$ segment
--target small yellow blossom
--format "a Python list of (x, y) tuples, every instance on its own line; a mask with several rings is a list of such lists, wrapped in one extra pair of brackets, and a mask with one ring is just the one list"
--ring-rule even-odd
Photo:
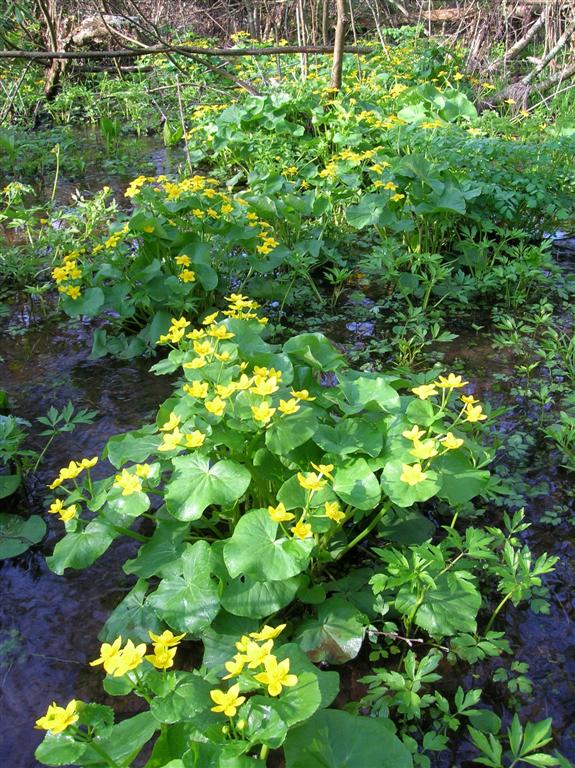
[(418, 440), (414, 442), (414, 447), (408, 452), (420, 461), (430, 459), (438, 455), (438, 453), (434, 439), (430, 439), (422, 442)]
[(252, 638), (258, 641), (266, 641), (271, 639), (275, 639), (285, 629), (286, 625), (285, 623), (274, 628), (268, 625), (264, 625), (260, 631), (256, 632), (252, 632), (248, 635)]
[(306, 401), (313, 401), (317, 398), (310, 396), (308, 389), (304, 389), (297, 391), (293, 389), (291, 391), (291, 395), (295, 398), (299, 400)]
[(483, 413), (481, 405), (473, 405), (469, 403), (465, 407), (465, 414), (466, 420), (473, 423), (485, 420), (487, 419), (487, 415)]
[(277, 507), (268, 506), (268, 512), (271, 519), (275, 522), (279, 523), (283, 522), (287, 522), (295, 518), (295, 515), (286, 511), (285, 505), (283, 503), (279, 503)]
[(222, 416), (225, 410), (226, 406), (226, 402), (219, 397), (216, 397), (211, 400), (206, 400), (204, 404), (206, 409), (209, 412), (216, 416)]
[(312, 462), (311, 465), (317, 472), (333, 481), (332, 472), (335, 466), (331, 464), (319, 464), (317, 465)]
[(463, 439), (457, 438), (449, 431), (444, 438), (439, 441), (446, 449), (450, 450), (454, 450), (460, 447), (464, 443)]
[(290, 663), (289, 658), (278, 663), (277, 658), (272, 655), (265, 659), (264, 664), (265, 671), (256, 675), (255, 679), (267, 686), (269, 696), (278, 696), (281, 692), (283, 687), (290, 687), (296, 685), (298, 681), (297, 676), (289, 673)]
[(124, 648), (119, 653), (117, 657), (114, 670), (111, 674), (115, 677), (121, 677), (129, 671), (132, 671), (142, 664), (146, 651), (146, 645), (142, 643), (136, 646), (131, 640), (128, 640)]
[(330, 519), (339, 524), (344, 520), (346, 515), (341, 509), (338, 502), (336, 501), (334, 502), (325, 502), (325, 516)]
[(269, 401), (263, 401), (262, 403), (256, 406), (251, 406), (252, 415), (255, 420), (265, 425), (270, 421), (276, 411), (276, 408), (271, 408)]
[(183, 390), (189, 395), (196, 398), (203, 399), (207, 397), (209, 388), (209, 384), (206, 382), (196, 380), (189, 384), (184, 384)]
[(211, 711), (222, 713), (228, 717), (234, 717), (240, 705), (246, 700), (246, 696), (240, 696), (239, 693), (240, 688), (239, 684), (235, 684), (226, 692), (216, 689), (210, 691), (210, 695), (216, 706), (212, 707)]
[(421, 437), (425, 434), (425, 430), (421, 429), (415, 424), (410, 430), (406, 430), (402, 432), (402, 436), (407, 439), (415, 442), (421, 439)]
[(101, 644), (100, 655), (96, 660), (90, 662), (90, 666), (95, 666), (102, 664), (107, 674), (112, 674), (115, 670), (122, 643), (122, 639), (119, 635), (112, 644), (106, 643)]
[(310, 524), (304, 523), (301, 519), (291, 530), (292, 534), (297, 538), (304, 540), (312, 536), (312, 529)]
[(171, 648), (161, 645), (154, 645), (154, 654), (146, 655), (145, 659), (151, 663), (157, 669), (165, 670), (172, 667), (174, 663), (174, 658), (177, 651), (175, 647)]
[(468, 384), (470, 382), (463, 381), (462, 376), (449, 373), (447, 378), (443, 376), (439, 376), (438, 380), (432, 383), (435, 387), (446, 389), (447, 388), (451, 389), (456, 388), (460, 388)]
[(122, 496), (128, 496), (142, 491), (142, 485), (140, 480), (137, 476), (130, 473), (127, 469), (123, 469), (121, 474), (116, 475), (115, 478), (114, 487), (122, 488)]
[(264, 660), (268, 657), (273, 647), (273, 639), (269, 639), (261, 645), (249, 638), (245, 646), (245, 650), (241, 658), (247, 665), (248, 669), (255, 669), (263, 664)]
[(158, 450), (161, 451), (171, 451), (176, 449), (179, 445), (183, 438), (182, 432), (177, 428), (172, 432), (164, 434), (162, 443), (159, 445)]
[(35, 728), (46, 730), (55, 735), (59, 734), (78, 721), (79, 717), (76, 700), (71, 700), (65, 708), (59, 706), (54, 702), (49, 706), (45, 715), (37, 720), (35, 724)]
[(425, 480), (427, 476), (427, 473), (423, 472), (420, 462), (413, 465), (402, 464), (402, 473), (400, 477), (401, 481), (406, 483), (411, 486), (415, 485)]
[(297, 477), (298, 482), (303, 489), (315, 492), (321, 490), (327, 484), (327, 480), (322, 478), (314, 472), (309, 472), (305, 474), (299, 473), (298, 472)]
[(173, 430), (180, 425), (182, 419), (173, 412), (169, 416), (168, 422), (167, 420), (163, 425), (159, 427), (160, 431), (164, 431), (168, 432)]
[(185, 269), (180, 272), (178, 277), (182, 282), (187, 283), (196, 281), (196, 276), (195, 272), (189, 269)]
[(178, 635), (174, 635), (171, 630), (164, 630), (159, 636), (150, 631), (148, 632), (149, 636), (155, 646), (156, 645), (163, 646), (167, 648), (172, 647), (179, 644), (186, 634), (184, 633)]
[(291, 415), (295, 413), (300, 410), (300, 406), (296, 398), (292, 398), (287, 400), (280, 399), (279, 407), (278, 408), (281, 413), (285, 415)]
[(204, 444), (206, 436), (205, 434), (198, 430), (194, 430), (193, 432), (184, 434), (185, 444), (186, 448), (196, 448), (200, 447)]
[(416, 396), (422, 400), (425, 400), (430, 397), (439, 394), (434, 384), (426, 384), (410, 389)]
[(236, 654), (232, 660), (225, 662), (225, 667), (228, 673), (222, 679), (226, 680), (239, 675), (242, 671), (244, 667), (244, 662), (240, 654)]
[(190, 266), (191, 262), (191, 261), (190, 257), (184, 254), (180, 255), (175, 258), (175, 263), (181, 266), (188, 267)]

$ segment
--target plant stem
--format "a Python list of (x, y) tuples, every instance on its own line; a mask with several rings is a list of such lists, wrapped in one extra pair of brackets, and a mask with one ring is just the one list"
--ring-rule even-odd
[(345, 555), (368, 535), (376, 526), (380, 521), (384, 515), (389, 509), (389, 504), (384, 504), (381, 509), (372, 520), (366, 528), (362, 531), (350, 542), (346, 546), (341, 552), (338, 558), (339, 559)]
[(259, 758), (265, 762), (267, 762), (267, 758), (269, 751), (269, 747), (265, 744), (261, 746), (261, 748)]
[(500, 602), (493, 613), (485, 629), (485, 633), (489, 632), (493, 624), (495, 619), (506, 603), (510, 599), (513, 594), (513, 590), (507, 594)]

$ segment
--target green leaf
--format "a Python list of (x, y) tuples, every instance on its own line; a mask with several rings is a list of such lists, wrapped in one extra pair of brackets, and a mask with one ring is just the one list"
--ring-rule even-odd
[(193, 721), (197, 714), (209, 710), (212, 704), (209, 692), (213, 687), (211, 683), (196, 675), (187, 674), (174, 690), (165, 696), (153, 698), (150, 709), (153, 715), (160, 723), (174, 724), (180, 722)]
[(42, 540), (46, 532), (46, 525), (43, 519), (37, 515), (33, 515), (26, 519), (19, 516), (6, 513), (0, 514), (0, 559), (4, 559), (13, 557), (25, 552), (28, 548)]
[(63, 733), (55, 735), (47, 733), (43, 740), (37, 748), (35, 752), (35, 756), (38, 761), (46, 765), (53, 766), (68, 766), (75, 763), (78, 763), (86, 748), (86, 744), (76, 742), (69, 734)]
[(431, 401), (427, 400), (413, 399), (408, 403), (406, 410), (406, 417), (410, 423), (420, 426), (430, 426), (437, 420), (441, 418), (441, 414), (437, 413), (436, 412)]
[(116, 469), (120, 469), (125, 463), (132, 462), (140, 463), (146, 461), (150, 455), (155, 453), (161, 441), (161, 437), (157, 433), (156, 428), (150, 426), (142, 429), (113, 437), (108, 440), (104, 454)]
[[(116, 763), (120, 765), (132, 762), (145, 744), (151, 739), (158, 727), (157, 721), (150, 712), (143, 712), (121, 722), (113, 727), (110, 736), (99, 741), (99, 745)], [(88, 745), (86, 751), (82, 757), (81, 765), (91, 768), (102, 768), (102, 756)]]
[(381, 489), (378, 481), (364, 458), (348, 460), (338, 466), (334, 473), (333, 491), (347, 504), (362, 510), (370, 510), (376, 507), (381, 497)]
[(302, 649), (314, 663), (327, 662), (331, 664), (340, 664), (356, 657), (362, 646), (365, 628), (364, 622), (365, 618), (358, 609), (342, 597), (332, 597), (317, 609), (317, 618), (304, 620), (299, 627), (295, 638)]
[(250, 510), (240, 519), (231, 537), (225, 544), (223, 550), (224, 561), (230, 575), (234, 578), (242, 574), (260, 581), (275, 581), (288, 579), (302, 572), (307, 566), (313, 545), (313, 538), (303, 541), (281, 535), (277, 538), (278, 524), (272, 521), (266, 509)]
[(417, 544), (422, 543), (431, 539), (436, 527), (429, 519), (415, 509), (391, 509), (386, 514), (382, 521), (377, 528), (378, 533), (380, 537), (392, 542), (407, 545)]
[(396, 390), (380, 375), (358, 374), (354, 372), (349, 374), (340, 386), (341, 391), (345, 397), (345, 402), (341, 402), (342, 410), (348, 413), (356, 413), (363, 410), (372, 411), (382, 411), (387, 413), (398, 410), (400, 403), (400, 399)]
[(147, 598), (147, 604), (153, 607), (158, 617), (166, 622), (173, 630), (198, 635), (204, 629), (210, 625), (220, 609), (220, 604), (217, 584), (211, 574), (211, 556), (209, 544), (205, 541), (199, 541), (192, 545), (188, 544), (181, 558), (181, 576), (177, 575), (163, 579), (156, 591)]
[(434, 579), (436, 587), (432, 587), (425, 592), (423, 599), (419, 600), (408, 583), (401, 587), (395, 600), (395, 608), (404, 615), (410, 615), (419, 603), (413, 620), (415, 624), (428, 632), (436, 639), (461, 632), (475, 633), (476, 629), (476, 617), (481, 605), (481, 595), (474, 585), (457, 573), (446, 573)]
[(310, 408), (306, 408), (293, 415), (284, 417), (273, 423), (266, 431), (265, 439), (266, 445), (271, 452), (278, 455), (283, 456), (304, 443), (313, 436), (317, 428), (317, 419), (313, 412)]
[(338, 352), (330, 341), (322, 333), (304, 333), (290, 338), (283, 346), (283, 351), (296, 360), (303, 362), (315, 369), (323, 372), (334, 371), (347, 366), (345, 358)]
[(314, 436), (314, 441), (326, 452), (341, 456), (357, 453), (366, 453), (374, 458), (380, 454), (383, 444), (383, 435), (381, 429), (375, 424), (362, 417), (341, 419), (334, 427), (323, 425), (318, 428)]
[(434, 466), (438, 472), (441, 485), (438, 496), (447, 500), (451, 505), (456, 506), (463, 504), (480, 494), (482, 490), (486, 488), (490, 477), (489, 471), (475, 469), (466, 456), (461, 453), (452, 451), (438, 459)]
[(178, 561), (184, 549), (183, 540), (189, 529), (189, 524), (171, 520), (158, 520), (156, 529), (149, 541), (140, 548), (135, 558), (125, 562), (123, 569), (126, 574), (134, 574), (143, 579), (147, 579), (153, 576), (166, 576), (173, 572), (178, 566)]
[(45, 559), (50, 570), (59, 575), (63, 574), (66, 568), (83, 569), (90, 565), (106, 551), (114, 539), (121, 535), (108, 524), (95, 518), (82, 531), (67, 534), (55, 546), (53, 555)]
[(21, 483), (22, 480), (21, 473), (16, 474), (0, 475), (0, 499), (6, 498), (12, 495), (17, 490)]
[(301, 582), (301, 577), (297, 576), (279, 581), (258, 581), (248, 576), (240, 576), (227, 584), (221, 597), (221, 603), (224, 609), (235, 615), (250, 618), (262, 618), (272, 615), (289, 604), (293, 600)]
[(230, 506), (245, 493), (251, 481), (251, 474), (247, 468), (233, 460), (222, 460), (212, 464), (208, 457), (195, 453), (190, 455), (177, 457), (172, 460), (175, 470), (172, 479), (166, 486), (165, 500), (169, 512), (180, 520), (190, 521), (198, 519), (206, 508), (212, 504), (216, 504), (226, 508)]
[(288, 730), (288, 726), (281, 716), (278, 700), (259, 695), (255, 695), (250, 698), (241, 712), (241, 716), (246, 722), (246, 728), (241, 736), (256, 744), (264, 744), (273, 749), (279, 748), (284, 741)]
[(70, 316), (86, 315), (90, 317), (96, 316), (104, 304), (105, 298), (103, 290), (98, 287), (92, 287), (87, 289), (75, 300), (67, 296), (62, 301), (62, 306), (65, 312)]
[(408, 750), (395, 735), (392, 722), (384, 717), (372, 718), (356, 716), (343, 711), (324, 710), (317, 713), (304, 724), (290, 731), (284, 746), (286, 761), (286, 768), (375, 768), (412, 768), (412, 759)]
[(440, 487), (440, 483), (436, 472), (432, 471), (426, 471), (426, 478), (422, 481), (414, 485), (410, 485), (400, 479), (403, 472), (402, 461), (392, 461), (385, 465), (381, 474), (381, 487), (393, 503), (400, 507), (408, 507), (417, 502), (425, 501), (437, 494)]
[(148, 631), (161, 632), (161, 625), (152, 607), (146, 603), (146, 596), (148, 589), (148, 584), (144, 579), (140, 579), (111, 613), (99, 635), (99, 639), (103, 642), (112, 642), (120, 635), (125, 639), (129, 638), (135, 641), (150, 643)]
[[(301, 688), (307, 688), (309, 677), (303, 676), (310, 672), (314, 677), (319, 688), (320, 696), (320, 701), (316, 708), (326, 708), (335, 700), (339, 692), (339, 674), (334, 671), (321, 671), (312, 662), (296, 642), (284, 644), (278, 647), (275, 651), (279, 661), (289, 657), (291, 670), (297, 672), (298, 678), (302, 674)], [(303, 716), (303, 710), (298, 708), (304, 701), (307, 712), (317, 697), (311, 691), (307, 692), (301, 697), (297, 692), (299, 685), (299, 684), (282, 693), (281, 701), (289, 705), (290, 713), (284, 708), (281, 716), (291, 725), (308, 718), (310, 713)], [(293, 692), (295, 701), (290, 704), (290, 692)]]

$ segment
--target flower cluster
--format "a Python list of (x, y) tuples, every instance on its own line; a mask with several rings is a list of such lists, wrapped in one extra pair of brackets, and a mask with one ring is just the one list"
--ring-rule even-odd
[(84, 458), (77, 462), (73, 460), (69, 462), (68, 466), (61, 469), (58, 476), (48, 487), (52, 490), (58, 487), (65, 481), (78, 477), (84, 470), (88, 470), (98, 462), (98, 457), (93, 457), (92, 459)]
[(146, 660), (158, 669), (164, 670), (173, 666), (175, 654), (178, 646), (185, 634), (175, 635), (169, 630), (165, 630), (162, 634), (156, 635), (150, 631), (149, 635), (153, 644), (153, 654), (146, 654), (148, 648), (144, 642), (136, 645), (129, 639), (122, 648), (122, 636), (117, 637), (111, 644), (103, 643), (100, 649), (100, 657), (90, 662), (90, 666), (102, 665), (106, 673), (114, 677), (121, 677), (131, 671), (136, 669)]
[(64, 256), (62, 265), (54, 268), (50, 274), (55, 281), (59, 292), (68, 296), (74, 300), (78, 299), (81, 294), (81, 290), (79, 282), (83, 276), (83, 272), (78, 262), (81, 251), (75, 250)]
[[(265, 686), (269, 696), (276, 697), (280, 695), (284, 687), (291, 687), (297, 684), (298, 679), (296, 675), (290, 673), (290, 665), (289, 658), (279, 662), (277, 657), (271, 653), (274, 645), (274, 639), (282, 632), (286, 625), (282, 624), (275, 628), (266, 625), (259, 631), (242, 636), (236, 644), (237, 652), (231, 660), (224, 662), (227, 673), (222, 679), (227, 680), (241, 675), (252, 687), (254, 683)], [(209, 692), (215, 705), (211, 709), (228, 717), (234, 717), (242, 703), (247, 699), (240, 694), (240, 682), (232, 685), (227, 691), (216, 689)]]
[(54, 702), (49, 706), (45, 715), (37, 720), (35, 724), (35, 728), (50, 731), (51, 734), (56, 735), (61, 733), (77, 722), (79, 718), (78, 709), (78, 701), (72, 700), (64, 707), (59, 706)]
[[(432, 460), (450, 451), (460, 448), (464, 443), (464, 439), (456, 436), (452, 431), (441, 434), (431, 435), (430, 431), (415, 425), (410, 429), (403, 432), (403, 437), (413, 444), (409, 452), (418, 461), (413, 464), (403, 463), (400, 480), (410, 485), (416, 485), (424, 481), (427, 477), (427, 471)], [(440, 409), (445, 411), (452, 392), (465, 386), (469, 383), (462, 380), (462, 376), (449, 373), (447, 377), (440, 376), (435, 381), (412, 388), (411, 390), (419, 399), (424, 401), (442, 394)], [(462, 395), (460, 400), (464, 403), (457, 417), (452, 425), (452, 429), (460, 422), (476, 422), (485, 420), (487, 416), (482, 412), (482, 407), (472, 395)]]

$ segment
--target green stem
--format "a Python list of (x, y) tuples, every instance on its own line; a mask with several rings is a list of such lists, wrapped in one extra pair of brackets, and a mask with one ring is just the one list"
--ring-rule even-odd
[(148, 542), (149, 538), (132, 530), (122, 526), (116, 525), (111, 525), (112, 528), (119, 533), (127, 536), (134, 539), (139, 542), (144, 543)]
[(261, 746), (261, 748), (259, 758), (265, 762), (267, 762), (268, 752), (269, 754), (269, 747), (265, 744)]
[(377, 525), (389, 509), (389, 504), (384, 504), (381, 509), (364, 530), (362, 531), (350, 542), (346, 546), (339, 554), (338, 559), (340, 559), (345, 555), (367, 536)]
[(60, 145), (56, 144), (54, 148), (54, 152), (56, 157), (56, 165), (55, 174), (51, 196), (51, 202), (53, 203), (55, 199), (57, 188), (59, 176), (60, 166)]
[(515, 590), (510, 591), (500, 602), (493, 613), (487, 625), (485, 630), (485, 634), (487, 634), (491, 628), (493, 624), (495, 619), (504, 606), (507, 602), (512, 596)]
[(117, 763), (113, 759), (105, 750), (92, 740), (92, 741), (87, 742), (90, 747), (105, 760), (106, 764), (112, 768), (123, 768)]

